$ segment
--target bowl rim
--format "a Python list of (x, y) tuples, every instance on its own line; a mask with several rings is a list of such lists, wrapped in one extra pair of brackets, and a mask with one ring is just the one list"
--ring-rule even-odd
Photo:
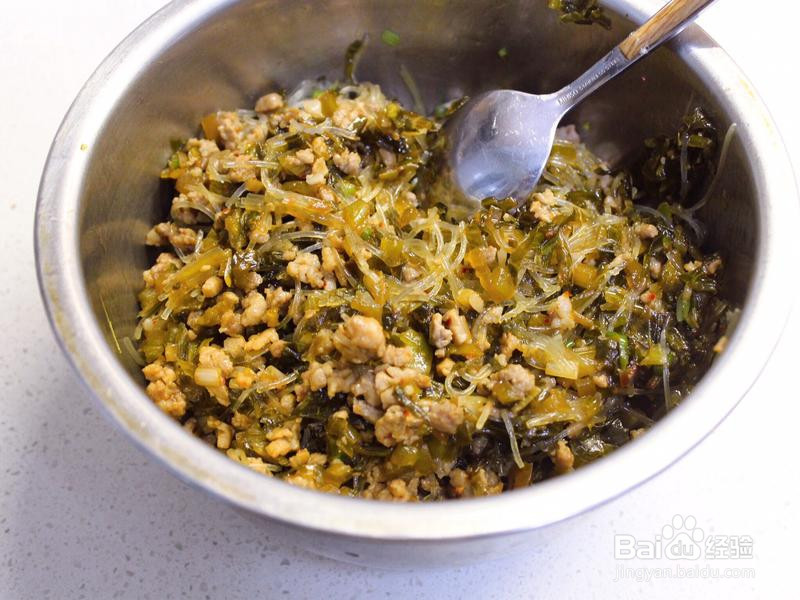
[[(215, 13), (235, 4), (236, 0), (175, 0), (145, 21), (109, 54), (78, 93), (53, 141), (40, 182), (34, 234), (38, 280), (50, 323), (68, 360), (111, 419), (141, 447), (185, 481), (241, 508), (298, 527), (364, 539), (432, 541), (492, 536), (542, 527), (576, 516), (639, 486), (677, 461), (714, 430), (753, 385), (775, 347), (786, 322), (791, 302), (781, 290), (781, 265), (791, 251), (790, 223), (797, 223), (797, 190), (791, 165), (772, 118), (743, 74), (725, 52), (697, 25), (689, 26), (670, 46), (708, 87), (719, 91), (722, 109), (737, 118), (738, 134), (749, 151), (758, 201), (757, 244), (753, 279), (743, 311), (727, 347), (693, 391), (691, 400), (675, 408), (650, 431), (600, 460), (530, 488), (479, 499), (463, 499), (456, 502), (401, 504), (344, 497), (303, 489), (257, 473), (233, 461), (194, 436), (187, 435), (177, 423), (158, 409), (118, 361), (93, 313), (83, 277), (79, 251), (80, 195), (91, 154), (83, 145), (97, 135), (120, 97), (140, 72), (159, 53)], [(647, 16), (648, 3), (635, 0), (607, 0), (604, 6), (641, 24)]]

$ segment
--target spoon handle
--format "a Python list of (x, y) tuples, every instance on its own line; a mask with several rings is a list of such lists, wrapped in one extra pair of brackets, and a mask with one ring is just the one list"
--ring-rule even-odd
[(553, 95), (559, 111), (562, 115), (584, 98), (656, 47), (681, 31), (704, 8), (715, 0), (671, 0), (657, 13), (632, 33), (622, 42), (577, 79)]
[(662, 43), (679, 32), (686, 25), (693, 20), (698, 13), (714, 0), (673, 0), (667, 4), (651, 18), (627, 37), (619, 46), (622, 53), (628, 60), (633, 60), (647, 53), (654, 47)]

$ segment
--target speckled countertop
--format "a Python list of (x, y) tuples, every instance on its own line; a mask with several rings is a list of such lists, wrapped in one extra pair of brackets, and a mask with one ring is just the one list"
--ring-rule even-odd
[[(76, 91), (101, 59), (122, 37), (162, 4), (162, 0), (81, 0), (77, 2), (44, 1), (3, 4), (4, 35), (0, 38), (0, 110), (3, 140), (0, 150), (1, 253), (4, 267), (0, 287), (0, 433), (0, 599), (87, 598), (246, 598), (515, 597), (697, 597), (711, 590), (727, 597), (788, 597), (793, 589), (800, 521), (794, 428), (800, 420), (796, 342), (800, 329), (797, 315), (761, 380), (724, 424), (686, 458), (650, 483), (554, 532), (554, 540), (535, 557), (519, 556), (499, 562), (458, 569), (379, 572), (322, 559), (278, 541), (267, 524), (258, 527), (235, 510), (188, 487), (147, 458), (105, 420), (60, 353), (48, 327), (36, 285), (32, 244), (33, 212), (38, 179), (51, 138)], [(745, 0), (724, 0), (710, 9), (700, 21), (738, 61), (771, 108), (793, 156), (800, 159), (800, 126), (797, 122), (795, 92), (781, 77), (790, 65), (779, 56), (797, 56), (800, 44), (791, 19), (771, 19), (793, 4), (788, 0), (775, 0), (763, 14), (745, 10)], [(651, 541), (677, 514), (694, 517), (706, 540), (712, 535), (753, 549), (753, 558), (730, 559), (707, 555), (690, 566), (707, 568), (698, 572), (676, 571), (683, 563), (667, 560), (615, 560), (614, 536), (622, 533)]]

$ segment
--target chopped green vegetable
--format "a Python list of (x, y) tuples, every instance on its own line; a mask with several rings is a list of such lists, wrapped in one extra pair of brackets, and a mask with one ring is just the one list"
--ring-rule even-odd
[(700, 193), (704, 184), (708, 184), (715, 171), (715, 164), (717, 153), (717, 131), (705, 113), (700, 108), (696, 108), (684, 117), (682, 125), (675, 135), (650, 138), (646, 142), (649, 153), (641, 167), (643, 189), (648, 197), (656, 202), (685, 203), (694, 194)]
[(560, 18), (562, 22), (583, 25), (589, 25), (598, 24), (607, 29), (611, 28), (611, 20), (605, 13), (602, 7), (598, 5), (597, 0), (548, 0), (548, 7), (561, 13)]
[(381, 40), (386, 44), (390, 46), (397, 46), (400, 42), (400, 36), (392, 30), (387, 29), (382, 32), (381, 36)]
[(355, 72), (360, 58), (366, 44), (367, 38), (365, 35), (364, 37), (351, 43), (348, 47), (346, 53), (344, 74), (346, 82), (352, 84), (357, 83)]

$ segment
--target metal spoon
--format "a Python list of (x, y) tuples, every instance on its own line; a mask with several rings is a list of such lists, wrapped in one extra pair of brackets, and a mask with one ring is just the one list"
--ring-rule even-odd
[(563, 115), (590, 94), (660, 44), (674, 36), (713, 0), (672, 0), (657, 13), (574, 82), (552, 94), (536, 95), (510, 90), (496, 90), (481, 94), (468, 102), (454, 114), (446, 126), (447, 148), (445, 159), (449, 164), (449, 175), (457, 191), (462, 193), (461, 203), (477, 208), (482, 199), (490, 197), (501, 199), (511, 197), (522, 203), (540, 177), (550, 153), (557, 126)]

